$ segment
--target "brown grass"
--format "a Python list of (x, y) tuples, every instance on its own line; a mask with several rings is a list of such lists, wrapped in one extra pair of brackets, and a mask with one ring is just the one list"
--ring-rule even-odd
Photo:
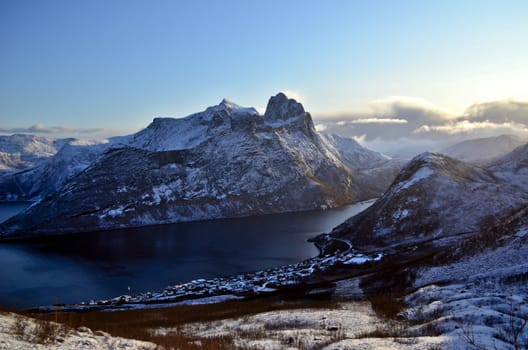
[(224, 335), (208, 338), (194, 338), (178, 331), (165, 335), (156, 335), (151, 333), (152, 329), (163, 327), (177, 329), (185, 324), (207, 322), (225, 319), (242, 317), (270, 311), (306, 308), (336, 308), (338, 303), (328, 300), (286, 302), (274, 299), (258, 298), (253, 300), (231, 301), (215, 304), (187, 306), (180, 306), (168, 308), (108, 312), (91, 312), (38, 314), (33, 316), (43, 320), (57, 321), (73, 328), (85, 326), (95, 331), (101, 330), (116, 336), (141, 340), (150, 341), (169, 349), (234, 349), (233, 340), (235, 335)]
[(404, 302), (403, 304), (402, 299), (399, 295), (387, 294), (380, 294), (368, 296), (368, 299), (371, 303), (373, 309), (378, 316), (388, 319), (394, 319), (405, 307)]
[(361, 333), (356, 336), (356, 339), (371, 338), (395, 338), (402, 337), (406, 336), (406, 328), (405, 324), (397, 321), (391, 320), (387, 320), (387, 322), (381, 325), (377, 326), (375, 330), (364, 333)]

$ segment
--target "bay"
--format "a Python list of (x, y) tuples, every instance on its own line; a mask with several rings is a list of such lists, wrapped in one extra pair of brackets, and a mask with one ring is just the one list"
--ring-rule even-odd
[[(161, 290), (167, 286), (200, 278), (211, 278), (248, 272), (297, 262), (317, 255), (318, 250), (306, 240), (324, 232), (329, 232), (332, 228), (371, 205), (373, 200), (348, 206), (324, 211), (296, 212), (243, 218), (214, 220), (60, 236), (51, 237), (38, 241), (0, 243), (0, 304), (8, 308), (20, 308), (59, 303), (69, 303), (109, 298), (119, 295)], [(0, 221), (24, 209), (30, 203), (0, 203)]]

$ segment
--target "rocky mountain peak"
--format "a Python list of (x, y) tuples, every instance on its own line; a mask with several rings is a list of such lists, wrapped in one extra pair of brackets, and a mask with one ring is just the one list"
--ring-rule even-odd
[(225, 98), (224, 97), (218, 106), (221, 108), (229, 110), (235, 110), (243, 108), (239, 105)]
[(302, 116), (306, 113), (302, 104), (293, 99), (288, 98), (284, 93), (281, 92), (276, 95), (271, 97), (268, 102), (264, 116), (265, 119), (269, 121), (283, 121), (289, 119), (293, 117)]

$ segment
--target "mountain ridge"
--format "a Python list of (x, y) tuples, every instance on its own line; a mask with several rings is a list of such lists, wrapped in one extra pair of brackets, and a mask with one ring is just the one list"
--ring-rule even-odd
[[(524, 169), (528, 168), (528, 145), (524, 145), (505, 156), (493, 166), (481, 167), (437, 153), (424, 153), (415, 157), (403, 168), (387, 191), (368, 209), (333, 229), (329, 235), (321, 235), (315, 241), (324, 252), (333, 250), (327, 237), (336, 237), (350, 240), (356, 248), (390, 247), (432, 240), (439, 242), (448, 237), (468, 233), (478, 233), (492, 218), (503, 216), (528, 202), (528, 173)], [(519, 168), (518, 164), (525, 166)]]
[(472, 139), (463, 141), (455, 144), (440, 151), (442, 153), (454, 158), (483, 165), (489, 164), (512, 151), (526, 142), (516, 135), (498, 135), (500, 136)]
[(72, 138), (58, 139), (54, 139), (28, 134), (14, 134), (9, 136), (0, 135), (0, 172), (7, 173), (17, 171), (29, 168), (54, 155), (65, 145), (76, 140)]
[[(316, 132), (311, 117), (298, 102), (280, 93), (270, 98), (265, 114), (261, 115), (253, 108), (245, 108), (224, 100), (218, 105), (181, 119), (157, 118), (146, 128), (135, 134), (116, 139), (105, 145), (100, 145), (93, 160), (55, 189), (44, 194), (41, 200), (19, 215), (2, 224), (1, 229), (4, 234), (26, 235), (79, 232), (228, 217), (233, 217), (334, 207), (366, 199), (379, 194), (377, 187), (363, 186), (355, 180), (361, 179), (361, 170), (351, 169), (324, 137)], [(379, 158), (378, 166), (388, 168), (400, 165), (359, 147), (357, 152), (363, 152), (373, 159)], [(386, 178), (369, 180), (389, 185)]]

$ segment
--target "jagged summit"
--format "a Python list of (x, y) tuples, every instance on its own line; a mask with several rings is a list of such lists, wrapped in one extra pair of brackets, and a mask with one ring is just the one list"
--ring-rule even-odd
[(303, 119), (308, 118), (312, 123), (310, 114), (305, 111), (302, 104), (293, 99), (288, 98), (284, 93), (280, 92), (276, 95), (269, 98), (265, 113), (262, 117), (254, 107), (244, 107), (232, 101), (225, 98), (217, 105), (208, 107), (205, 111), (192, 114), (183, 118), (165, 117), (156, 117), (153, 121), (147, 128), (166, 128), (168, 123), (172, 123), (179, 127), (183, 124), (187, 123), (198, 124), (203, 124), (212, 121), (214, 117), (224, 112), (226, 116), (237, 115), (258, 116), (269, 125), (274, 126), (278, 126), (283, 125), (283, 122), (290, 122), (299, 118)]
[(304, 116), (305, 112), (306, 113), (302, 104), (293, 99), (288, 98), (284, 93), (280, 92), (276, 95), (271, 97), (268, 102), (264, 116), (265, 119), (269, 121), (283, 121), (293, 117)]

